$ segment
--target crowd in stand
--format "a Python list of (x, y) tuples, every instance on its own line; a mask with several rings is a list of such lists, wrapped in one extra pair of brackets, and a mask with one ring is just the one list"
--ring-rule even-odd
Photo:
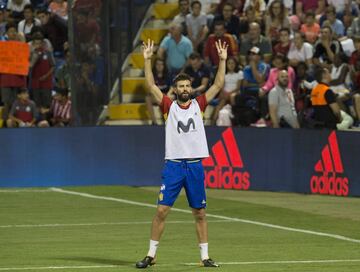
[[(30, 65), (28, 75), (5, 74), (0, 73), (1, 102), (3, 106), (3, 118), (6, 127), (31, 127), (66, 126), (71, 125), (74, 119), (71, 108), (71, 71), (75, 71), (78, 75), (76, 79), (76, 84), (83, 87), (76, 94), (79, 100), (80, 108), (79, 114), (84, 120), (88, 118), (98, 93), (98, 87), (101, 86), (104, 74), (100, 49), (100, 28), (96, 19), (101, 9), (101, 0), (75, 0), (73, 5), (75, 36), (75, 51), (76, 59), (70, 55), (68, 40), (68, 10), (67, 1), (61, 0), (0, 0), (1, 7), (0, 12), (0, 42), (16, 41), (20, 43), (27, 43), (30, 49)], [(70, 62), (74, 64), (72, 70), (69, 64)], [(88, 114), (82, 115), (86, 110)]]
[[(215, 108), (212, 118), (213, 124), (228, 126), (232, 125), (247, 126), (264, 126), (298, 128), (300, 127), (342, 129), (359, 126), (360, 108), (360, 0), (341, 0), (206, 0), (200, 1), (178, 0), (180, 12), (169, 25), (169, 33), (160, 43), (153, 69), (156, 81), (163, 92), (173, 96), (171, 79), (179, 72), (187, 72), (191, 77), (195, 96), (207, 91), (219, 62), (214, 41), (220, 40), (229, 44), (228, 51), (227, 69), (223, 91), (211, 103)], [(151, 111), (151, 98), (147, 98), (147, 104)]]

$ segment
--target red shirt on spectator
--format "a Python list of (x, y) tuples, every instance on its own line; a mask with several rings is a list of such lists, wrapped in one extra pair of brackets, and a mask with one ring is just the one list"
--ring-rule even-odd
[(211, 64), (215, 66), (218, 66), (219, 62), (219, 58), (217, 50), (215, 43), (216, 41), (221, 40), (222, 43), (226, 42), (229, 46), (228, 49), (228, 55), (231, 56), (236, 56), (238, 53), (238, 48), (237, 44), (232, 35), (225, 33), (224, 36), (220, 37), (220, 38), (215, 36), (214, 34), (211, 34), (208, 38), (205, 45), (204, 52), (204, 57), (209, 57)]
[(349, 59), (349, 64), (355, 66), (358, 61), (359, 59), (360, 61), (360, 52), (358, 51), (354, 51), (351, 56), (350, 61)]
[(290, 48), (290, 43), (287, 44), (289, 45), (284, 46), (283, 47), (281, 43), (278, 43), (274, 46), (273, 51), (274, 55), (277, 55), (275, 54), (280, 53), (286, 56), (287, 56)]
[(34, 89), (38, 89), (51, 90), (53, 87), (53, 74), (52, 74), (42, 81), (41, 78), (45, 75), (55, 66), (55, 62), (53, 58), (52, 54), (50, 51), (46, 51), (42, 49), (42, 50), (38, 51), (38, 53), (33, 53), (35, 54), (39, 54), (38, 58), (32, 69), (31, 80), (31, 88)]
[(5, 74), (0, 74), (0, 87), (5, 88), (26, 88), (27, 86), (27, 80), (26, 76), (19, 75)]

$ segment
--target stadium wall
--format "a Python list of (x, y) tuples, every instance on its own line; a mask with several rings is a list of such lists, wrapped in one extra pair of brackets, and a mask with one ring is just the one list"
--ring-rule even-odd
[[(360, 152), (360, 138), (358, 133), (350, 132), (333, 132), (325, 130), (258, 129), (246, 128), (209, 128), (207, 130), (210, 157), (203, 162), (206, 173), (206, 185), (210, 188), (248, 190), (278, 191), (325, 194), (344, 196), (360, 196), (360, 170), (359, 166)], [(0, 140), (2, 144), (0, 156), (0, 187), (24, 187), (100, 185), (126, 185), (137, 186), (160, 185), (164, 151), (164, 127), (136, 127), (123, 127), (58, 128), (48, 129), (4, 129), (0, 131)]]

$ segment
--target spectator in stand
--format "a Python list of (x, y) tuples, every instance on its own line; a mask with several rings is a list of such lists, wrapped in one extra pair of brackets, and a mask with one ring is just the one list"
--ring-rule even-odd
[[(238, 16), (233, 15), (234, 11), (234, 7), (229, 3), (225, 3), (222, 9), (222, 14), (218, 15), (214, 18), (214, 22), (219, 21), (223, 21), (225, 24), (225, 26), (227, 33), (234, 35), (236, 37), (240, 36), (239, 35), (240, 29), (240, 21)], [(214, 27), (212, 25), (212, 31)]]
[(57, 127), (65, 127), (71, 125), (72, 118), (71, 111), (71, 101), (69, 97), (69, 89), (57, 88), (55, 90), (55, 94), (53, 97), (50, 109), (41, 109), (42, 114), (46, 115), (46, 119), (38, 123), (38, 127), (50, 127), (48, 126)]
[[(294, 0), (282, 0), (283, 3), (285, 8), (286, 8), (286, 12), (288, 15), (292, 15), (293, 14)], [(274, 0), (269, 0), (267, 3), (267, 9), (268, 9)]]
[(45, 38), (49, 39), (54, 49), (55, 53), (59, 53), (61, 56), (63, 53), (63, 45), (67, 40), (67, 22), (60, 17), (56, 15), (51, 16), (51, 14), (46, 10), (42, 10), (38, 12), (38, 18), (40, 19), (42, 27), (42, 30)]
[(0, 9), (0, 37), (5, 35), (6, 33), (6, 25), (7, 23), (5, 19), (5, 12), (7, 12), (3, 9)]
[(288, 53), (290, 48), (291, 43), (290, 42), (290, 30), (286, 28), (282, 28), (284, 29), (280, 29), (279, 34), (280, 32), (280, 37), (279, 41), (273, 48), (273, 53), (275, 54), (279, 53), (285, 55), (285, 57)]
[(33, 38), (33, 48), (34, 48), (31, 52), (31, 59), (30, 63), (31, 71), (31, 87), (33, 94), (34, 100), (38, 107), (49, 108), (51, 101), (51, 91), (53, 88), (53, 76), (55, 68), (55, 61), (51, 51), (47, 50), (44, 41), (44, 37), (40, 34), (36, 34)]
[(335, 7), (336, 17), (342, 20), (345, 13), (345, 12), (350, 11), (350, 15), (351, 13), (351, 0), (327, 0), (327, 4), (330, 6), (331, 6)]
[(335, 55), (343, 51), (340, 42), (334, 39), (333, 38), (332, 33), (332, 29), (326, 26), (321, 28), (321, 35), (317, 42), (315, 44), (315, 49), (313, 59), (314, 64), (321, 67), (326, 68), (331, 69), (331, 64), (333, 63)]
[[(350, 69), (347, 56), (342, 52), (336, 55), (335, 54), (334, 63), (331, 72), (331, 82), (329, 83), (330, 87), (337, 96), (337, 101), (339, 105), (343, 111), (347, 111), (347, 107), (344, 103), (347, 101), (351, 100), (350, 89), (352, 82), (351, 83)], [(352, 114), (355, 115), (354, 111)]]
[(186, 35), (187, 35), (186, 21), (186, 17), (190, 12), (190, 5), (189, 0), (179, 0), (178, 2), (180, 13), (175, 16), (172, 22), (176, 24), (180, 24), (182, 25), (183, 33), (181, 34)]
[(207, 20), (205, 13), (201, 12), (201, 5), (200, 1), (193, 1), (191, 4), (191, 8), (192, 12), (191, 13), (186, 15), (186, 24), (188, 36), (192, 43), (194, 51), (201, 51), (202, 45), (208, 33)]
[(260, 94), (265, 94), (269, 92), (277, 83), (278, 78), (278, 74), (283, 70), (287, 71), (288, 79), (288, 88), (292, 91), (295, 80), (296, 75), (294, 69), (290, 66), (288, 66), (288, 60), (286, 56), (281, 54), (278, 54), (274, 56), (273, 61), (273, 67), (275, 68), (271, 68), (270, 72), (265, 84), (264, 84), (260, 90)]
[(100, 27), (96, 20), (91, 17), (87, 12), (83, 11), (79, 11), (76, 15), (76, 20), (75, 27), (76, 31), (75, 42), (76, 44), (80, 45), (79, 48), (81, 52), (77, 52), (80, 54), (85, 54), (86, 56), (86, 53), (89, 47), (95, 44), (99, 44), (100, 42)]
[(358, 126), (359, 126), (360, 116), (360, 93), (359, 95), (360, 89), (360, 36), (357, 36), (353, 38), (355, 46), (356, 51), (353, 52), (350, 61), (351, 78), (352, 78), (354, 94), (353, 96), (354, 102), (354, 106), (356, 113), (358, 122)]
[(294, 84), (293, 91), (295, 95), (295, 105), (297, 112), (303, 111), (309, 107), (310, 101), (309, 102), (310, 97), (309, 95), (311, 90), (307, 89), (304, 85), (305, 81), (309, 82), (313, 82), (314, 80), (313, 76), (309, 73), (309, 70), (307, 65), (303, 62), (299, 62), (296, 67), (296, 79)]
[(246, 57), (250, 49), (254, 47), (258, 47), (260, 51), (262, 59), (267, 63), (271, 63), (272, 52), (272, 48), (271, 43), (268, 39), (261, 35), (261, 31), (260, 26), (257, 22), (254, 22), (250, 24), (249, 30), (248, 39), (241, 43), (240, 50), (240, 61), (241, 65), (245, 66), (246, 64)]
[(237, 16), (241, 16), (242, 15), (244, 11), (244, 7), (245, 3), (246, 0), (221, 0), (221, 1), (218, 7), (218, 10), (221, 11), (223, 10), (224, 5), (229, 4), (231, 4), (234, 9), (233, 14)]
[(76, 12), (80, 11), (90, 13), (88, 14), (92, 17), (98, 17), (101, 11), (102, 5), (103, 0), (74, 0), (73, 5), (73, 10)]
[(266, 29), (265, 30), (265, 35), (270, 38), (274, 46), (275, 43), (279, 41), (279, 34), (280, 29), (285, 28), (286, 28), (290, 29), (291, 27), (290, 22), (287, 16), (285, 7), (281, 0), (274, 0), (269, 7), (269, 13), (266, 17), (265, 22)]
[(305, 23), (301, 25), (301, 27), (300, 31), (305, 34), (306, 40), (308, 42), (312, 44), (314, 44), (317, 40), (320, 34), (320, 28), (319, 24), (317, 24), (315, 20), (315, 16), (314, 12), (310, 11), (309, 10), (306, 14), (305, 19)]
[(178, 24), (171, 23), (169, 30), (170, 33), (163, 39), (158, 50), (157, 54), (159, 58), (164, 59), (166, 58), (167, 67), (169, 71), (169, 76), (172, 78), (180, 72), (183, 68), (186, 63), (188, 58), (193, 51), (192, 43), (186, 36), (182, 35), (182, 25)]
[[(156, 58), (153, 65), (153, 73), (154, 79), (156, 86), (158, 86), (161, 92), (166, 95), (169, 91), (171, 86), (171, 80), (168, 74), (167, 68), (164, 60), (159, 58)], [(156, 121), (153, 105), (157, 103), (155, 103), (153, 98), (151, 94), (149, 93), (148, 93), (145, 98), (146, 103), (149, 114), (153, 125), (157, 125), (157, 119)]]
[(17, 98), (14, 102), (9, 113), (9, 117), (6, 122), (8, 128), (23, 127), (34, 127), (36, 122), (37, 113), (37, 109), (35, 103), (29, 99), (29, 94), (27, 88), (20, 88), (17, 93)]
[[(1, 98), (4, 105), (3, 114), (3, 120), (7, 120), (9, 111), (12, 105), (16, 99), (17, 91), (22, 88), (27, 88), (27, 81), (26, 76), (21, 75), (7, 74), (0, 74), (0, 78)], [(2, 38), (3, 42), (10, 41), (22, 41), (22, 36), (18, 34), (16, 25), (12, 24), (7, 24), (6, 29), (6, 35)]]
[(66, 48), (64, 53), (65, 55), (65, 61), (59, 68), (56, 72), (55, 79), (56, 77), (56, 85), (60, 88), (71, 90), (71, 71), (70, 67), (71, 63), (71, 58), (70, 51), (67, 49)]
[(315, 72), (315, 78), (318, 83), (313, 89), (311, 93), (311, 101), (314, 111), (314, 117), (316, 121), (320, 122), (322, 127), (332, 129), (336, 129), (337, 127), (336, 125), (342, 121), (341, 115), (340, 108), (336, 101), (336, 96), (334, 92), (330, 89), (329, 84), (331, 81), (331, 75), (327, 68), (319, 67)]
[(257, 47), (253, 47), (248, 51), (249, 65), (245, 66), (243, 71), (244, 77), (242, 87), (240, 94), (232, 95), (231, 98), (232, 104), (238, 105), (243, 103), (240, 101), (246, 100), (250, 97), (252, 103), (256, 102), (256, 108), (261, 111), (261, 118), (252, 121), (258, 120), (257, 126), (266, 126), (264, 119), (267, 113), (267, 102), (265, 93), (260, 88), (265, 82), (267, 78), (269, 70), (269, 66), (261, 60), (261, 50)]
[(216, 107), (213, 114), (212, 120), (212, 124), (215, 124), (219, 126), (231, 126), (231, 122), (232, 114), (231, 105), (229, 104), (231, 95), (236, 93), (240, 91), (240, 88), (242, 84), (243, 77), (243, 72), (239, 71), (239, 67), (237, 60), (233, 57), (227, 59), (225, 82), (224, 87), (220, 95), (220, 102)]
[(184, 71), (187, 74), (191, 77), (191, 81), (192, 89), (194, 96), (198, 96), (207, 91), (207, 88), (209, 84), (210, 76), (210, 71), (203, 62), (201, 58), (201, 55), (197, 53), (192, 53), (189, 58), (189, 63), (191, 64), (187, 66)]
[(202, 5), (203, 10), (207, 15), (209, 23), (210, 26), (211, 24), (211, 23), (214, 18), (214, 17), (218, 10), (218, 5), (219, 7), (220, 0), (200, 0), (200, 1)]
[(292, 90), (288, 86), (289, 76), (287, 70), (281, 70), (278, 74), (277, 85), (269, 92), (269, 110), (271, 121), (273, 128), (278, 128), (282, 127), (289, 128), (300, 128), (295, 107), (295, 101), (294, 96)]
[(9, 0), (7, 4), (7, 9), (11, 14), (14, 19), (15, 19), (15, 23), (17, 23), (24, 18), (23, 16), (23, 12), (26, 5), (30, 5), (31, 4), (30, 0)]
[(325, 0), (296, 0), (296, 15), (301, 19), (299, 20), (304, 21), (305, 14), (310, 11), (314, 12), (316, 17), (320, 18), (320, 16), (324, 14), (325, 10), (326, 4)]
[(326, 18), (330, 23), (333, 33), (337, 38), (340, 38), (344, 36), (345, 34), (345, 28), (343, 24), (340, 20), (336, 18), (336, 11), (334, 6), (328, 6), (326, 9)]
[[(43, 32), (41, 27), (34, 26), (31, 31), (31, 39), (28, 43), (30, 47), (30, 51), (33, 50), (34, 50), (33, 43), (33, 41), (32, 40), (34, 35), (38, 35), (39, 34), (43, 36), (44, 36)], [(44, 45), (46, 48), (48, 50), (52, 52), (53, 52), (53, 48), (51, 43), (48, 39), (44, 38)]]
[(56, 14), (61, 17), (65, 20), (69, 19), (68, 18), (68, 8), (67, 1), (61, 0), (52, 0), (49, 6), (50, 12)]
[(347, 30), (347, 36), (351, 38), (351, 37), (360, 36), (360, 11), (358, 14), (358, 17), (354, 18), (352, 22), (350, 27)]
[(33, 5), (26, 5), (24, 8), (24, 20), (20, 21), (18, 25), (18, 32), (23, 34), (25, 37), (27, 42), (29, 42), (31, 39), (32, 33), (31, 33), (34, 26), (41, 26), (41, 23), (39, 19), (35, 18), (34, 17), (34, 10), (32, 6)]
[(289, 64), (294, 67), (295, 67), (301, 62), (305, 62), (309, 68), (310, 69), (311, 69), (313, 54), (313, 46), (305, 41), (304, 43), (305, 35), (299, 32), (297, 32), (294, 34), (294, 38), (291, 44), (290, 49), (287, 55), (287, 56), (289, 60)]
[(237, 44), (234, 38), (231, 34), (226, 33), (225, 24), (221, 21), (217, 21), (214, 25), (214, 33), (209, 35), (205, 45), (204, 52), (205, 65), (206, 64), (212, 67), (217, 67), (219, 63), (219, 59), (217, 50), (215, 44), (216, 41), (221, 40), (222, 43), (226, 42), (228, 46), (228, 56), (234, 56), (236, 57), (238, 53), (238, 49)]
[(240, 18), (239, 33), (240, 36), (239, 37), (240, 43), (248, 39), (249, 39), (249, 34), (250, 26), (252, 23), (256, 23), (259, 24), (261, 31), (259, 32), (264, 32), (265, 29), (262, 18), (257, 18), (255, 15), (255, 9), (251, 6), (250, 6), (245, 10), (245, 14), (244, 16)]
[(266, 10), (266, 4), (264, 0), (246, 0), (245, 4), (244, 5), (244, 10), (251, 6), (252, 7), (255, 9), (255, 15), (257, 18), (261, 18), (264, 14)]

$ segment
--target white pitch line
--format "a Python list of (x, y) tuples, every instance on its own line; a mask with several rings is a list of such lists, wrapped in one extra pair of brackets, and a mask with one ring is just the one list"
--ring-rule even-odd
[(51, 191), (50, 189), (44, 189), (40, 190), (32, 189), (2, 189), (1, 188), (0, 193), (40, 193), (45, 192), (43, 193)]
[(96, 266), (58, 266), (38, 267), (14, 267), (4, 268), (0, 268), (0, 271), (12, 271), (35, 270), (59, 270), (78, 269), (87, 269), (106, 268), (119, 268), (119, 266), (115, 265), (100, 265)]
[[(303, 229), (287, 227), (279, 225), (264, 223), (262, 222), (243, 219), (207, 213), (207, 217), (209, 217), (243, 223), (256, 225), (271, 228), (283, 230), (287, 231), (303, 233), (313, 235), (327, 237), (331, 238), (360, 244), (360, 240), (347, 237), (340, 235), (328, 233), (319, 232)], [(133, 205), (144, 207), (156, 208), (157, 206), (153, 204), (141, 203), (142, 202), (131, 201), (124, 199), (117, 198), (111, 197), (99, 196), (86, 193), (82, 193), (74, 191), (66, 190), (58, 188), (50, 188), (51, 191), (72, 195), (82, 196), (83, 197), (102, 200), (113, 201)], [(172, 208), (173, 211), (190, 214), (193, 213), (189, 210), (186, 210), (177, 208)]]
[[(264, 261), (244, 262), (218, 262), (219, 265), (249, 265), (268, 264), (307, 264), (326, 263), (336, 263), (355, 262), (360, 262), (360, 259), (348, 259), (346, 260), (308, 260), (288, 261)], [(199, 264), (197, 263), (186, 263), (185, 265), (191, 266)]]
[[(0, 228), (31, 228), (62, 227), (68, 227), (89, 226), (96, 226), (117, 225), (137, 225), (150, 224), (153, 222), (151, 221), (146, 221), (138, 222), (128, 221), (126, 222), (107, 222), (91, 223), (87, 223), (65, 224), (33, 224), (11, 225), (0, 225)], [(186, 220), (188, 221), (182, 220), (179, 220), (175, 221), (167, 221), (167, 224), (194, 224), (194, 221)], [(207, 222), (214, 223), (223, 223), (227, 222), (234, 223), (234, 221), (228, 220), (211, 220)]]
[[(323, 263), (321, 264), (328, 263), (345, 263), (360, 262), (360, 259), (348, 259), (344, 260), (311, 260), (289, 261), (271, 261), (237, 262), (219, 262), (220, 265), (252, 265), (273, 264), (310, 264)], [(81, 269), (87, 269), (110, 268), (115, 268), (120, 269), (124, 268), (128, 269), (130, 266), (122, 265), (95, 265), (91, 266), (89, 265), (83, 266), (79, 265), (75, 266), (61, 266), (56, 266), (31, 267), (0, 267), (0, 271), (13, 271), (36, 270), (58, 270)], [(169, 267), (182, 265), (189, 266), (199, 266), (199, 263), (185, 263), (181, 264), (156, 264), (155, 267)]]

